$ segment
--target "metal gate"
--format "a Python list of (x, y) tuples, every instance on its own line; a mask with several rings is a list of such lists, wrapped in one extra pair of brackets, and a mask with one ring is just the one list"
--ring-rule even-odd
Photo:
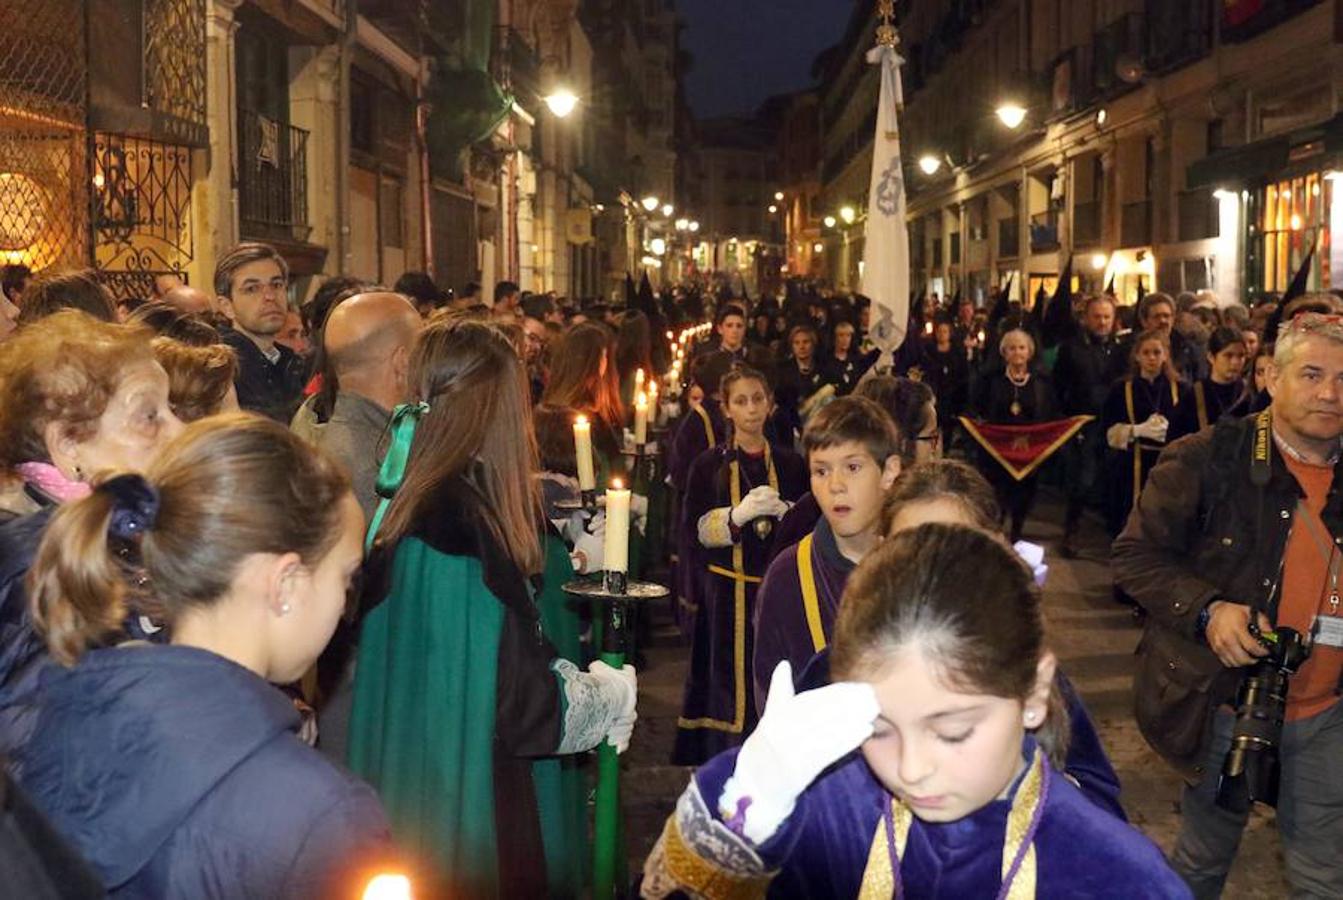
[(87, 60), (84, 3), (80, 0), (44, 0), (36, 3), (19, 0), (0, 0), (0, 263), (27, 265), (35, 270), (53, 265), (86, 265), (91, 257), (88, 223), (90, 170), (87, 154), (86, 107)]

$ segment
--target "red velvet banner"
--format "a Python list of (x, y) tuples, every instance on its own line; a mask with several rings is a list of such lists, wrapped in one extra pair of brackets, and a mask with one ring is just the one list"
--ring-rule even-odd
[(990, 424), (961, 416), (959, 420), (973, 438), (1010, 474), (1017, 480), (1025, 479), (1069, 441), (1094, 416), (1082, 415), (1053, 421), (1023, 425)]

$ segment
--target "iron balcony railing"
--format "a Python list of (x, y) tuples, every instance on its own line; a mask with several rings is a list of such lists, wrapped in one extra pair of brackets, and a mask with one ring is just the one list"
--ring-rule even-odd
[(1059, 249), (1059, 216), (1057, 210), (1049, 210), (1030, 216), (1030, 242), (1032, 252), (1044, 252)]
[(307, 179), (306, 154), (309, 131), (268, 118), (250, 110), (241, 110), (239, 118), (241, 137), (238, 169), (240, 224), (245, 235), (253, 237), (279, 237), (302, 241), (308, 237)]

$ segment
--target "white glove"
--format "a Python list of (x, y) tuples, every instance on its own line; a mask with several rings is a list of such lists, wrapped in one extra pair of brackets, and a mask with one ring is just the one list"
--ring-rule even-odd
[(1035, 582), (1039, 587), (1043, 587), (1050, 567), (1044, 562), (1045, 556), (1045, 550), (1043, 546), (1023, 541), (1019, 541), (1013, 544), (1013, 549), (1022, 560), (1031, 568)]
[(880, 708), (873, 688), (866, 683), (839, 682), (795, 696), (790, 662), (781, 661), (773, 673), (764, 714), (739, 753), (733, 775), (727, 780), (719, 802), (719, 812), (728, 824), (757, 846), (768, 840), (791, 814), (797, 798), (824, 769), (862, 744), (872, 733)]
[(618, 753), (623, 753), (627, 748), (637, 716), (637, 675), (633, 665), (624, 665), (619, 671), (599, 659), (589, 666), (589, 673), (616, 697), (613, 706), (615, 713), (614, 721), (605, 738), (606, 742), (615, 747)]
[(762, 485), (751, 490), (736, 507), (731, 510), (730, 517), (733, 524), (740, 528), (749, 522), (762, 517), (778, 517), (788, 508), (780, 498), (776, 489), (767, 485)]
[(571, 558), (574, 563), (574, 570), (581, 574), (586, 574), (601, 571), (604, 567), (604, 522), (603, 527), (599, 533), (589, 533), (581, 530), (574, 542)]
[(1143, 422), (1135, 426), (1133, 430), (1136, 438), (1142, 438), (1157, 443), (1165, 443), (1169, 427), (1169, 421), (1164, 417), (1154, 413)]

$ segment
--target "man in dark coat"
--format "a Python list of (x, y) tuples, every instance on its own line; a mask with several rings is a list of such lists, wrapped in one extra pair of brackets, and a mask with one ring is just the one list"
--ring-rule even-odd
[(1114, 381), (1123, 376), (1127, 365), (1127, 356), (1114, 335), (1115, 311), (1113, 300), (1108, 295), (1094, 295), (1086, 303), (1082, 332), (1062, 342), (1055, 365), (1053, 381), (1057, 388), (1061, 409), (1067, 416), (1092, 415), (1098, 417), (1082, 429), (1068, 447), (1064, 460), (1068, 473), (1064, 483), (1067, 497), (1061, 553), (1067, 558), (1074, 558), (1076, 534), (1086, 503), (1101, 485), (1106, 443), (1100, 416), (1108, 392)]
[(276, 342), (276, 336), (284, 326), (288, 307), (288, 269), (285, 260), (274, 248), (262, 243), (241, 243), (223, 256), (216, 266), (214, 284), (219, 308), (230, 320), (232, 327), (224, 332), (223, 340), (237, 352), (239, 364), (235, 384), (241, 409), (257, 412), (288, 425), (302, 398), (302, 391), (307, 378), (306, 363), (290, 349)]
[(1272, 643), (1251, 631), (1252, 626), (1266, 634), (1288, 627), (1315, 636), (1310, 658), (1290, 677), (1278, 750), (1281, 762), (1276, 815), (1293, 894), (1304, 896), (1343, 896), (1343, 870), (1337, 812), (1343, 805), (1343, 781), (1329, 775), (1343, 756), (1343, 708), (1337, 693), (1343, 673), (1343, 616), (1339, 616), (1338, 563), (1343, 537), (1343, 491), (1338, 490), (1343, 431), (1343, 327), (1330, 317), (1310, 313), (1295, 320), (1277, 342), (1269, 409), (1252, 418), (1226, 420), (1171, 445), (1160, 457), (1113, 552), (1117, 582), (1149, 613), (1135, 677), (1136, 718), (1146, 740), (1190, 780), (1180, 801), (1184, 825), (1171, 861), (1199, 897), (1218, 897), (1237, 851), (1252, 799), (1220, 792), (1218, 775), (1229, 750), (1236, 718), (1230, 710), (1248, 670), (1268, 654)]

